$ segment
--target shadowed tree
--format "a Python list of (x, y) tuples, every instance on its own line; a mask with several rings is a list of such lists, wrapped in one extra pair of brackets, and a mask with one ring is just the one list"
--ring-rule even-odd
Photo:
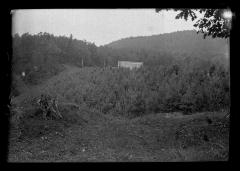
[[(202, 33), (203, 33), (204, 38), (207, 36), (211, 36), (214, 38), (218, 37), (219, 38), (226, 38), (230, 37), (231, 22), (232, 14), (230, 10), (224, 9), (174, 9), (174, 11), (180, 12), (176, 15), (175, 19), (180, 19), (184, 18), (186, 21), (190, 18), (192, 21), (196, 21), (194, 25), (192, 25), (198, 29), (197, 33), (201, 32)], [(155, 12), (159, 12), (163, 10), (171, 10), (169, 9), (163, 9), (157, 8)], [(197, 12), (204, 15), (201, 17), (197, 17)]]

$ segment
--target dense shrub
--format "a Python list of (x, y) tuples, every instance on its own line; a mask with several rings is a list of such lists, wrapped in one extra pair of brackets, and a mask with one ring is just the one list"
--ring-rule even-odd
[[(79, 74), (87, 74), (84, 83), (77, 80), (74, 81), (81, 87), (75, 88), (69, 83), (68, 92), (65, 94), (68, 94), (70, 99), (74, 98), (76, 102), (85, 103), (90, 108), (94, 108), (104, 113), (116, 113), (127, 116), (135, 116), (147, 113), (180, 111), (187, 114), (188, 113), (203, 111), (213, 111), (229, 107), (230, 103), (229, 84), (229, 72), (220, 67), (210, 75), (208, 74), (208, 70), (200, 70), (193, 67), (188, 70), (184, 70), (183, 66), (178, 66), (174, 65), (169, 67), (143, 68), (138, 70), (116, 69), (86, 68), (87, 72), (83, 73), (79, 72)], [(86, 88), (83, 84), (89, 85)], [(85, 72), (83, 68), (82, 72)]]
[(12, 74), (11, 81), (11, 92), (10, 97), (14, 97), (18, 96), (26, 90), (28, 89), (26, 85), (21, 77), (15, 74)]
[[(94, 109), (106, 114), (111, 114), (122, 115), (128, 117), (133, 117), (143, 115), (148, 113), (167, 112), (182, 112), (186, 114), (204, 111), (213, 111), (225, 108), (229, 108), (230, 104), (230, 92), (229, 71), (222, 67), (215, 64), (215, 69), (211, 66), (204, 69), (198, 69), (199, 64), (194, 66), (192, 62), (190, 65), (177, 64), (166, 66), (146, 68), (144, 67), (137, 70), (89, 67), (83, 68), (76, 72), (70, 72), (49, 83), (43, 89), (39, 89), (39, 93), (44, 92), (58, 97), (62, 101), (74, 103), (78, 105), (84, 105), (89, 108)], [(35, 96), (32, 92), (30, 96)], [(35, 90), (34, 94), (38, 94)]]
[[(105, 47), (98, 47), (91, 43), (74, 39), (71, 34), (70, 37), (62, 36), (56, 36), (46, 33), (41, 33), (34, 35), (26, 33), (21, 36), (16, 34), (13, 38), (13, 56), (12, 61), (14, 78), (12, 84), (12, 96), (16, 96), (20, 94), (25, 84), (38, 84), (59, 73), (62, 69), (62, 64), (68, 64), (78, 66), (84, 65), (80, 72), (72, 73), (57, 80), (52, 84), (47, 86), (41, 91), (56, 95), (61, 99), (79, 104), (83, 104), (100, 111), (104, 113), (114, 113), (129, 116), (141, 115), (147, 113), (180, 111), (186, 113), (208, 110), (212, 111), (230, 107), (230, 82), (229, 65), (226, 60), (220, 55), (210, 55), (205, 56), (201, 53), (194, 54), (172, 53), (160, 52), (149, 50), (140, 49), (136, 51), (129, 49), (115, 50)], [(136, 70), (118, 69), (109, 67), (99, 68), (105, 66), (115, 66), (118, 60), (144, 61), (144, 67)], [(22, 72), (26, 73), (26, 77), (21, 77)]]

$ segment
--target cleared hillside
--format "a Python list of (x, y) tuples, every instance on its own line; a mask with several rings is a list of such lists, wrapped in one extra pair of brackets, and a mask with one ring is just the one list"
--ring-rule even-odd
[[(90, 92), (96, 89), (99, 82), (106, 81), (107, 77), (98, 77), (104, 73), (104, 69), (96, 68), (79, 68), (68, 66), (64, 71), (48, 80), (40, 85), (33, 87), (15, 99), (18, 105), (22, 105), (26, 109), (19, 128), (22, 132), (20, 136), (16, 136), (17, 128), (11, 128), (9, 151), (9, 162), (76, 162), (123, 161), (127, 162), (136, 161), (211, 161), (228, 160), (229, 142), (229, 120), (224, 118), (225, 112), (210, 112), (196, 113), (193, 115), (183, 115), (179, 112), (171, 113), (158, 113), (135, 117), (131, 119), (124, 116), (113, 113), (104, 114), (95, 108), (90, 108), (82, 103), (82, 97), (87, 96), (96, 95), (93, 99), (97, 99), (97, 92), (107, 95), (110, 91), (105, 92), (99, 91)], [(40, 114), (32, 109), (27, 109), (30, 105), (29, 100), (42, 93), (46, 93), (58, 95), (62, 101), (78, 104), (81, 108), (59, 104), (60, 111), (64, 119), (53, 119), (43, 120)], [(92, 104), (91, 100), (86, 103)], [(211, 123), (207, 122), (211, 119)]]

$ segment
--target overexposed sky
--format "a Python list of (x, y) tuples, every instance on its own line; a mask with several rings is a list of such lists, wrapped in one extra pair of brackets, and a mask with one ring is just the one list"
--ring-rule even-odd
[(18, 10), (12, 11), (13, 21), (13, 34), (17, 33), (21, 34), (28, 32), (31, 34), (36, 34), (40, 32), (47, 32), (56, 35), (61, 35), (70, 36), (71, 33), (75, 39), (84, 40), (91, 42), (93, 42), (98, 46), (103, 45), (122, 38), (140, 36), (146, 36), (172, 32), (182, 30), (190, 30), (194, 29), (192, 20), (186, 21), (182, 19), (177, 20), (175, 17), (177, 13), (173, 11), (163, 11), (157, 14), (154, 9), (42, 9), (32, 10)]

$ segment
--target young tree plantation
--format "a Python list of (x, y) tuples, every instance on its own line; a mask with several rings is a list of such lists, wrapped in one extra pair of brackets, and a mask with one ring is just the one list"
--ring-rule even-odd
[[(84, 161), (181, 161), (228, 160), (229, 136), (229, 120), (224, 116), (230, 109), (230, 72), (228, 48), (228, 39), (206, 37), (206, 39), (195, 31), (179, 31), (158, 35), (126, 38), (112, 42), (103, 46), (97, 46), (93, 43), (77, 39), (71, 34), (67, 36), (57, 36), (47, 33), (13, 35), (13, 42), (11, 108), (11, 129), (9, 153), (9, 161), (31, 161), (35, 162), (44, 161)], [(143, 62), (143, 67), (132, 69), (118, 67), (118, 61)], [(51, 110), (53, 106), (59, 113), (60, 118), (51, 117)], [(41, 108), (36, 104), (41, 101)], [(44, 109), (45, 118), (41, 117)], [(54, 102), (49, 106), (49, 101)], [(48, 97), (48, 101), (42, 97)]]

